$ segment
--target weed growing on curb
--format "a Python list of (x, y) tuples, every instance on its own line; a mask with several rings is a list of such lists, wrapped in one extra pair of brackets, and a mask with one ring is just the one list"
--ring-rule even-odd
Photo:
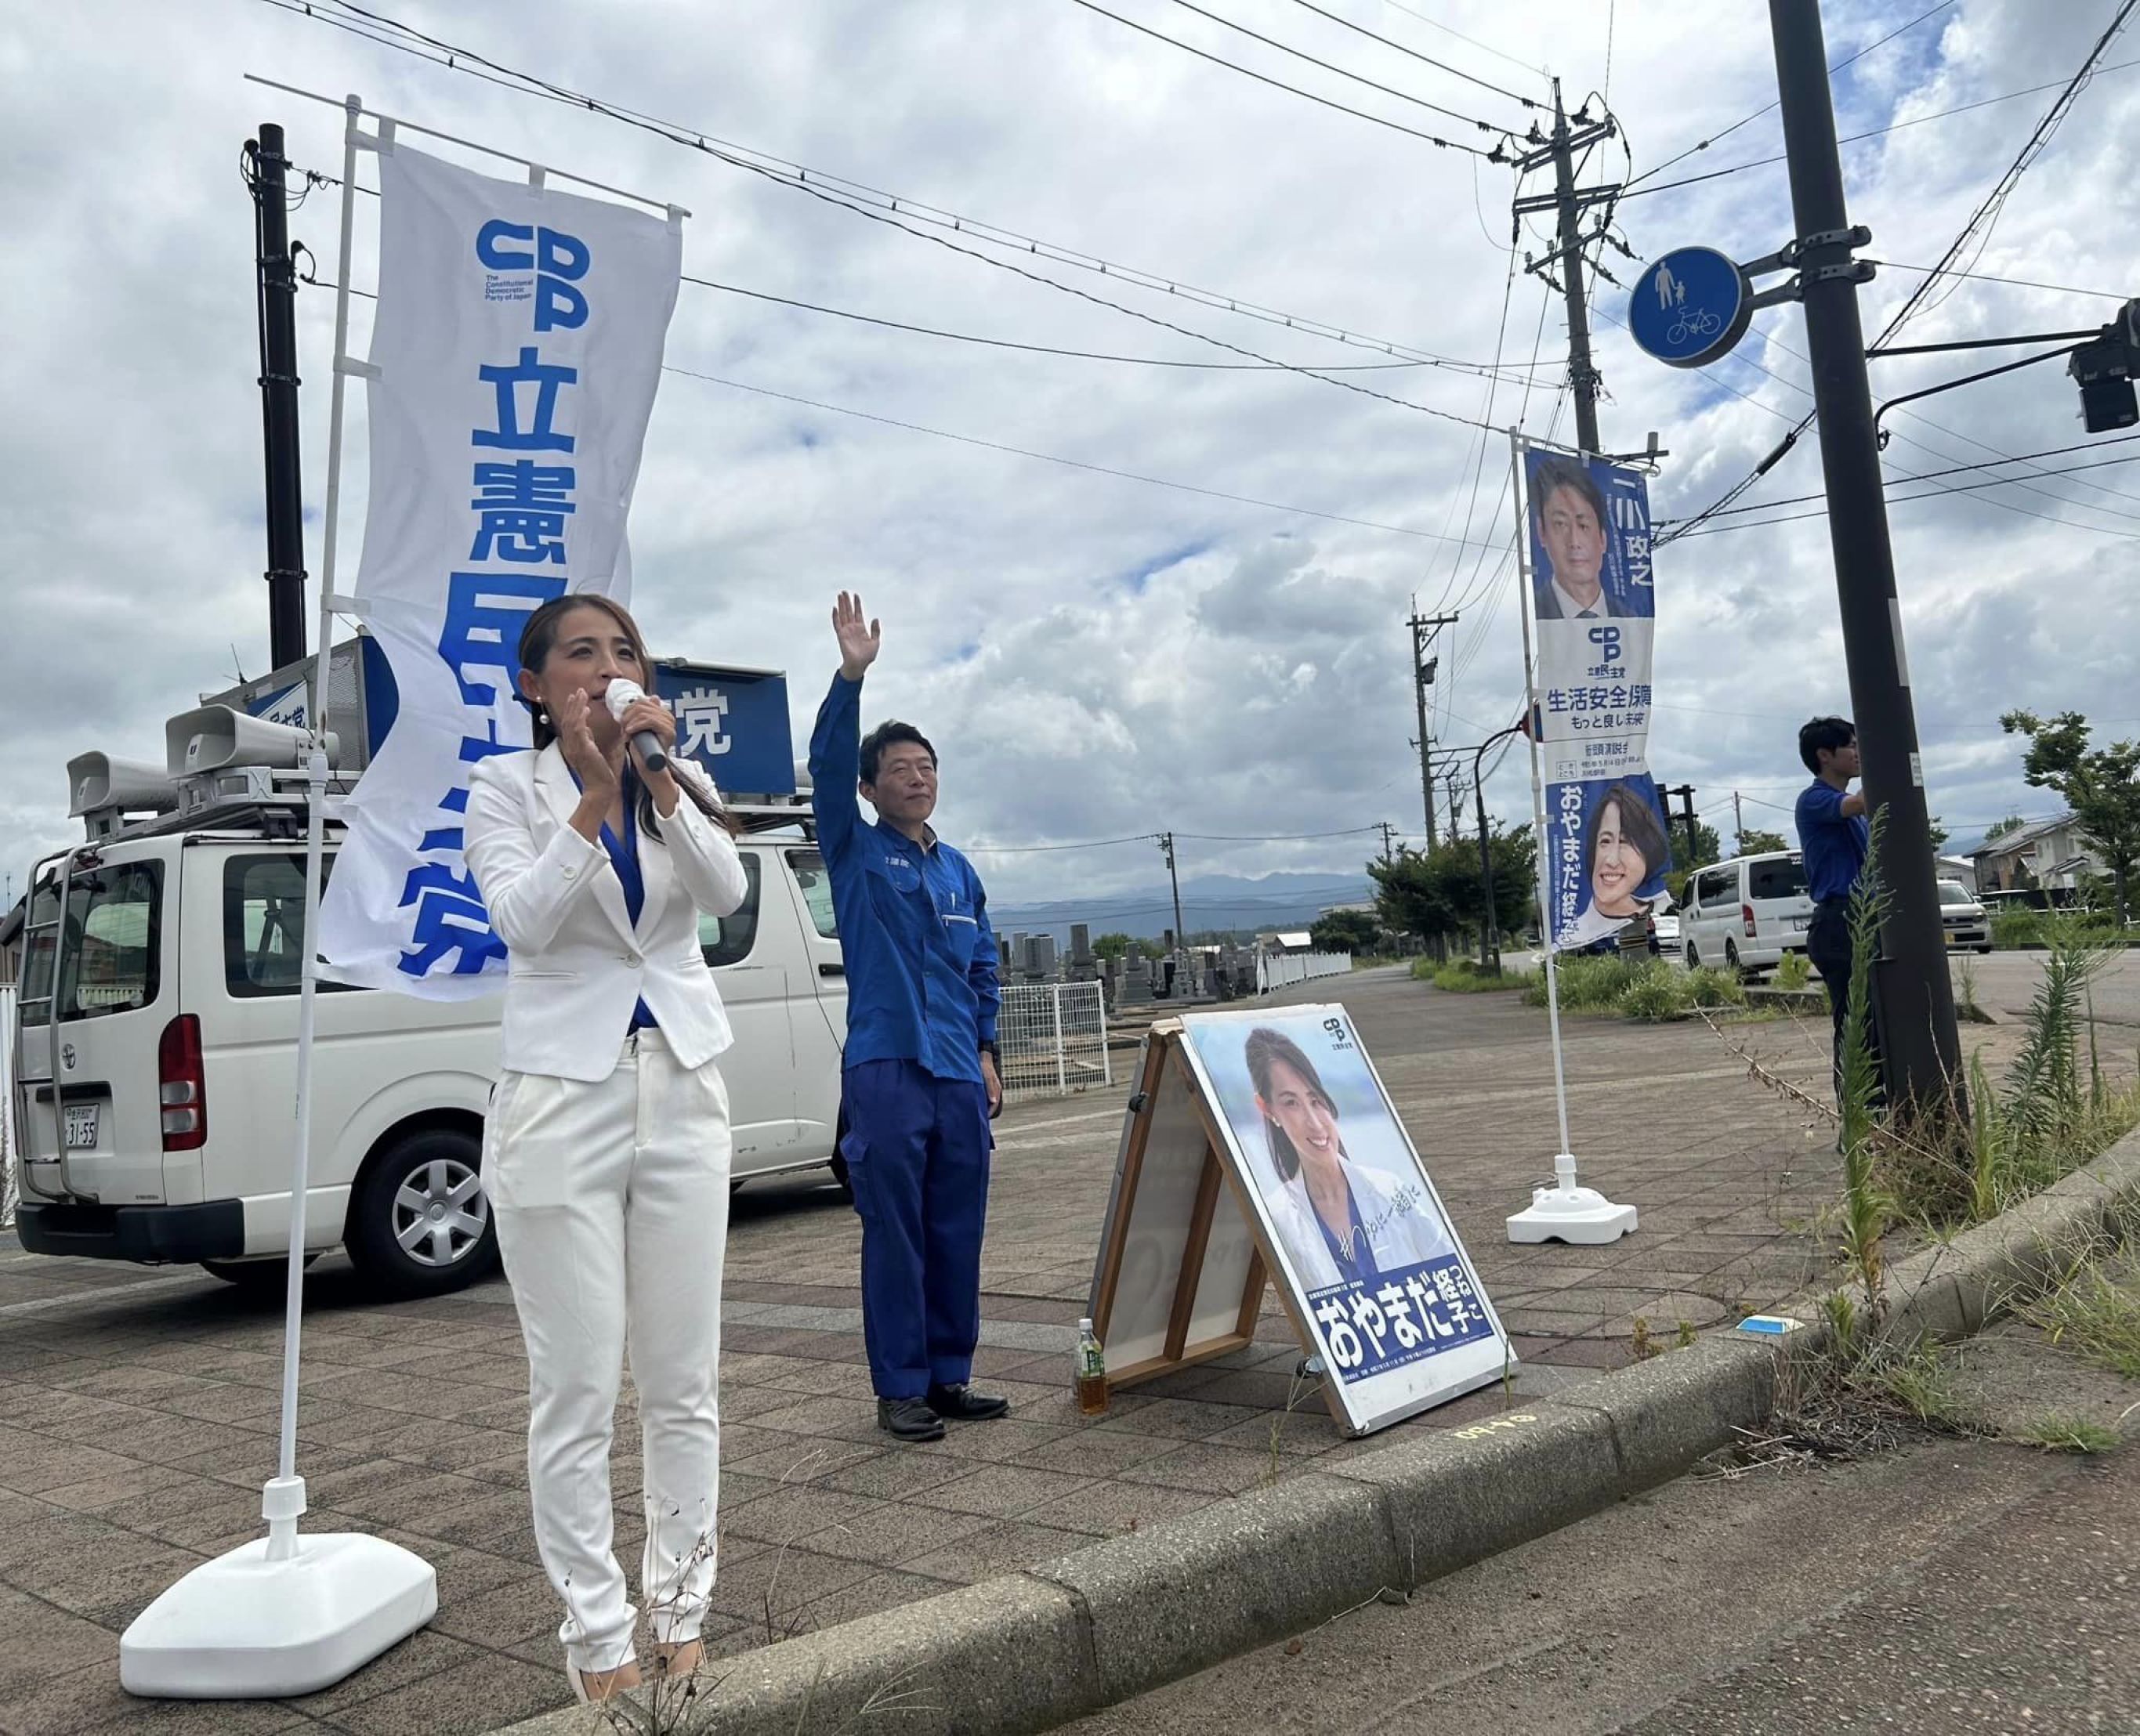
[(2068, 1262), (2043, 1293), (2013, 1302), (2016, 1316), (2046, 1333), (2051, 1341), (2128, 1379), (2140, 1380), (2140, 1282), (2128, 1275), (2123, 1282), (2100, 1262), (2085, 1253)]
[(1781, 990), (1794, 992), (1802, 991), (1809, 986), (1812, 974), (1809, 961), (1803, 951), (1788, 950), (1783, 954), (1774, 970), (1774, 986)]
[(2083, 1418), (2064, 1414), (2047, 1413), (2021, 1423), (2010, 1437), (2020, 1444), (2035, 1446), (2048, 1451), (2064, 1451), (2091, 1455), (2106, 1454), (2115, 1449), (2123, 1439), (2115, 1430)]
[(1962, 1022), (1985, 1024), (1995, 1022), (1991, 1016), (1977, 1001), (1973, 963), (1966, 958), (1959, 961), (1956, 1013)]

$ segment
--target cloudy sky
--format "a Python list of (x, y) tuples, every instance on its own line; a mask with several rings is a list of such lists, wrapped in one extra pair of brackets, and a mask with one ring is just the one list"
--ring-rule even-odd
[[(1418, 366), (1338, 375), (1448, 419), (1279, 370), (1158, 367), (1239, 356), (866, 219), (601, 116), (506, 90), (255, 0), (10, 8), (0, 205), (9, 240), (4, 582), (13, 633), (0, 812), (13, 869), (66, 836), (64, 760), (86, 748), (155, 758), (164, 717), (268, 661), (250, 213), (236, 164), (256, 123), (281, 120), (299, 163), (339, 169), (339, 115), (243, 81), (264, 74), (689, 206), (685, 272), (750, 291), (947, 331), (1138, 360), (1087, 360), (949, 341), (686, 284), (670, 332), (633, 522), (637, 608), (658, 652), (788, 670), (798, 748), (831, 664), (831, 595), (856, 587), (886, 626), (869, 708), (920, 720), (944, 751), (948, 836), (1033, 846), (1153, 832), (1265, 836), (1421, 826), (1405, 617), (1411, 598), (1461, 616), (1442, 654), (1436, 736), (1467, 743), (1516, 714), (1521, 679), (1504, 439), (1466, 421), (1567, 436), (1560, 308), (1509, 253), (1511, 171), (1252, 81), (1068, 0), (377, 1), (393, 18), (578, 91), (1086, 257), (1504, 374)], [(2140, 469), (2111, 466), (1897, 506), (1895, 552), (1931, 804), (1961, 839), (2007, 812), (2050, 813), (1995, 720), (2005, 708), (2079, 709), (2127, 736), (2138, 728)], [(1210, 0), (1205, 8), (1421, 101), (1405, 101), (1284, 56), (1169, 0), (1107, 0), (1123, 18), (1408, 129), (1489, 144), (1469, 120), (1522, 130), (1553, 74), (1610, 99), (1638, 175), (1760, 110), (1774, 95), (1765, 5), (1635, 0), (1321, 0), (1376, 42), (1288, 0)], [(1735, 788), (1752, 824), (1777, 824), (1799, 783), (1794, 728), (1809, 711), (1849, 709), (1823, 520), (1685, 539), (1660, 562), (1652, 767), (1726, 831)], [(1881, 260), (1928, 266), (1941, 255), (2117, 9), (2113, 0), (1956, 0), (1846, 70), (1837, 92), (1853, 211)], [(1649, 363), (1626, 340), (1624, 291), (1597, 286), (1606, 444), (1670, 449), (1653, 493), (1661, 515), (1693, 512), (1745, 472), (1809, 405), (1798, 311), (1770, 310), (1733, 357), (1696, 374)], [(2125, 37), (1967, 262), (1979, 274), (2140, 292), (2128, 206), (2140, 128), (2140, 32)], [(1641, 258), (1696, 240), (1751, 258), (1791, 233), (1782, 165), (1664, 186), (1780, 151), (1773, 113), (1644, 182), (1617, 230)], [(1932, 400), (1896, 421), (1895, 470), (1922, 473), (2083, 442), (2073, 386), (2051, 365)], [(1283, 362), (1353, 366), (1389, 358), (1004, 247), (965, 242), (990, 257)], [(1911, 323), (1914, 342), (2094, 325), (2115, 300), (1966, 280)], [(983, 858), (999, 901), (1151, 884), (1157, 856), (1137, 845)], [(331, 296), (308, 291), (301, 310), (312, 567), (324, 481)], [(1360, 839), (1182, 843), (1185, 872), (1357, 866)], [(1929, 0), (1828, 0), (1832, 61), (1922, 13)], [(1967, 367), (1938, 357), (1877, 364), (1875, 395), (1892, 395)], [(332, 276), (337, 208), (322, 190), (292, 221)], [(1746, 503), (1819, 491), (1811, 438)], [(1920, 278), (1887, 269), (1864, 295), (1873, 331)], [(354, 558), (364, 495), (358, 397), (345, 546)], [(376, 203), (362, 201), (353, 281), (371, 283)], [(1504, 815), (1529, 802), (1513, 758), (1489, 789)], [(2135, 449), (2039, 459), (2054, 470)], [(1627, 172), (1616, 145), (1593, 174)]]

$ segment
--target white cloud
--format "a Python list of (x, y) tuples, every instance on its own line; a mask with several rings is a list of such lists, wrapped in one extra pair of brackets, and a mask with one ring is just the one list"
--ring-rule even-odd
[[(919, 721), (945, 753), (947, 828), (966, 837), (1043, 842), (1158, 831), (1293, 833), (1419, 819), (1405, 614), (1459, 598), (1463, 622), (1444, 643), (1438, 737), (1466, 742), (1514, 716), (1519, 679), (1502, 439), (1285, 375), (1136, 368), (958, 346), (687, 287), (668, 344), (677, 366), (1088, 463), (1494, 545), (1478, 550), (1257, 508), (1044, 463), (673, 375), (663, 382), (634, 519), (638, 606), (660, 652), (789, 669), (799, 750), (828, 667), (831, 594), (859, 587), (888, 625), (868, 709)], [(90, 745), (145, 757), (164, 716), (266, 660), (249, 211), (233, 165), (256, 121), (282, 120), (300, 162), (338, 173), (339, 115), (241, 81), (255, 70), (690, 205), (685, 267), (696, 276), (922, 324), (1117, 354), (1214, 360), (1224, 352), (990, 268), (582, 111), (516, 96), (245, 0), (187, 8), (111, 0), (99, 7), (27, 7), (0, 26), (9, 85), (0, 213), (12, 242), (0, 551), (15, 647), (0, 813), (19, 857), (66, 836), (61, 763)], [(1529, 358), (1544, 292), (1519, 275), (1501, 336), (1508, 180), (1470, 160), (1252, 84), (1058, 0), (781, 5), (393, 3), (383, 9), (577, 86), (911, 197), (1194, 283), (1455, 356)], [(1895, 552), (1934, 804), (1951, 822), (2042, 810), (1995, 718), (2016, 704), (2129, 717), (2140, 620), (2130, 594), (2140, 475), (2114, 468), (1895, 508)], [(1657, 771), (1721, 819), (1732, 791), (1788, 802), (1796, 720), (1848, 703), (1823, 520), (1681, 542), (1661, 562)], [(1661, 512), (1696, 509), (1764, 454), (1808, 404), (1799, 317), (1765, 313), (1740, 356), (1694, 376), (1652, 365), (1601, 318), (1608, 442), (1663, 436)], [(2113, 289), (2136, 287), (2123, 211), (2140, 126), (2140, 71), (2102, 76), (2009, 205), (1975, 269)], [(1838, 91), (1846, 132), (2063, 77), (2103, 26), (2108, 6), (1965, 0), (1846, 73)], [(1645, 169), (1772, 99), (1765, 9), (1620, 0), (1611, 91)], [(1853, 207), (1883, 260), (1934, 260), (2051, 101), (2049, 91), (1847, 146)], [(2049, 366), (1928, 402), (1897, 420), (1891, 463), (1918, 472), (2080, 441), (2072, 387)], [(1780, 165), (1626, 202), (1622, 223), (1638, 253), (1704, 239), (1752, 257), (1791, 233)], [(1606, 7), (1549, 0), (1528, 9), (1437, 4), (1437, 16), (1522, 58), (1550, 57), (1576, 94), (1603, 79)], [(1522, 110), (1270, 0), (1224, 0), (1228, 15), (1438, 102), (1520, 125)], [(2110, 303), (1968, 282), (1911, 326), (1916, 341), (2097, 321)], [(1269, 356), (1323, 364), (1371, 356), (1026, 257), (1027, 267)], [(1129, 849), (997, 860), (999, 900), (1150, 882), (1156, 855)], [(1426, 118), (1147, 0), (1125, 12), (1247, 64), (1411, 124)], [(321, 497), (331, 297), (302, 297), (307, 502)], [(1353, 866), (1365, 851), (1346, 841), (1183, 847), (1185, 871)], [(1371, 0), (1338, 0), (1348, 17), (1504, 83), (1525, 76)], [(1487, 407), (1483, 381), (1428, 368), (1346, 376), (1467, 418)], [(1922, 7), (1831, 1), (1831, 52), (1864, 47)], [(1722, 168), (1781, 148), (1769, 115), (1657, 179)], [(1964, 370), (1937, 357), (1879, 364), (1875, 390), (1891, 395)], [(1818, 492), (1812, 436), (1749, 499)], [(335, 199), (321, 191), (292, 220), (332, 277)], [(361, 419), (353, 421), (346, 555), (361, 542)], [(1864, 297), (1873, 331), (1917, 277), (1885, 271)], [(1528, 801), (1513, 758), (1490, 792), (1504, 813)]]

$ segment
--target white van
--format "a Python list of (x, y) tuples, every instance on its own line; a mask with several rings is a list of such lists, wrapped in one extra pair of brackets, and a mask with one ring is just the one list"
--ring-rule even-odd
[(1686, 898), (1679, 915), (1686, 965), (1691, 969), (1707, 964), (1751, 974), (1773, 969), (1787, 952), (1804, 953), (1814, 908), (1799, 851), (1784, 851), (1745, 856), (1700, 869), (1689, 877)]
[[(286, 1252), (304, 884), (303, 806), (272, 803), (140, 822), (37, 866), (27, 906), (17, 1067), (21, 1243), (32, 1253), (200, 1264), (231, 1282), (279, 1285)], [(380, 1291), (407, 1297), (456, 1290), (493, 1268), (497, 1244), (479, 1176), (483, 1120), (497, 1070), (501, 995), (449, 1004), (324, 984), (317, 1003), (313, 1130), (305, 1245), (314, 1254), (340, 1245)], [(827, 879), (798, 809), (741, 812), (753, 830), (739, 841), (750, 891), (733, 915), (703, 920), (701, 939), (737, 1038), (721, 1064), (732, 1101), (736, 1179), (827, 1165), (847, 1184), (837, 1145), (847, 988)], [(54, 929), (65, 880), (65, 925)]]

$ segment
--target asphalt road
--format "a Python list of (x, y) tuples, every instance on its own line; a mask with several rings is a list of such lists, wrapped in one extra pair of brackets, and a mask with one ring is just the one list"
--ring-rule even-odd
[(1877, 1730), (1892, 1736), (2140, 1731), (2140, 1387), (2082, 1366), (2011, 1326), (1970, 1347), (1965, 1381), (1992, 1427), (2056, 1410), (2113, 1424), (2126, 1410), (2127, 1445), (2101, 1459), (2075, 1459), (1981, 1439), (1929, 1436), (1888, 1457), (1819, 1468), (1781, 1465), (1688, 1478), (1420, 1591), (1407, 1605), (1376, 1605), (1067, 1728), (1082, 1736), (1211, 1736), (1246, 1729), (1334, 1736), (1821, 1736)]

